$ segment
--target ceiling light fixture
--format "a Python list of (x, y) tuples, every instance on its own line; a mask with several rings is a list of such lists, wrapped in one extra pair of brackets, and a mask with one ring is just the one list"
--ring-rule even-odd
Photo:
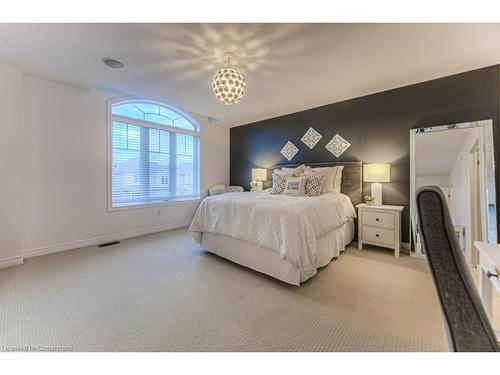
[(227, 62), (227, 67), (218, 70), (213, 78), (212, 87), (215, 97), (220, 101), (227, 105), (238, 103), (243, 98), (246, 86), (246, 83), (244, 78), (240, 72), (230, 67), (231, 59), (234, 59), (235, 55), (231, 52), (225, 52), (224, 56)]
[(125, 67), (123, 63), (115, 59), (111, 58), (104, 58), (103, 60), (104, 64), (111, 68), (116, 69), (122, 69)]

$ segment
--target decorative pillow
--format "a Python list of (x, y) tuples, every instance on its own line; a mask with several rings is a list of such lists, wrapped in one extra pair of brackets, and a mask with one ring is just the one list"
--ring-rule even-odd
[(305, 186), (305, 184), (307, 179), (308, 178), (300, 176), (302, 177), (288, 177), (286, 180), (285, 188), (283, 193), (284, 195), (295, 196), (304, 196)]
[(274, 173), (273, 172), (272, 179), (272, 187), (271, 194), (283, 194), (285, 188), (287, 177), (286, 175), (282, 175)]
[(341, 188), (342, 176), (344, 166), (339, 166), (337, 167), (337, 172), (334, 179), (333, 186), (333, 193), (338, 194), (342, 193), (341, 192)]
[(321, 193), (329, 193), (339, 191), (336, 193), (340, 193), (341, 173), (343, 166), (337, 166), (335, 167), (325, 167), (313, 168), (307, 167), (304, 171), (304, 176), (312, 176), (321, 175), (325, 177), (323, 184)]
[(333, 171), (329, 168), (322, 168), (319, 170), (317, 170), (321, 168), (313, 168), (308, 167), (304, 172), (303, 175), (308, 177), (311, 176), (323, 176), (324, 178), (321, 193), (329, 193), (333, 191), (333, 184), (334, 176)]
[(308, 176), (306, 177), (305, 188), (305, 195), (310, 197), (319, 196), (321, 193), (321, 191), (324, 179), (324, 176), (320, 175), (316, 176)]
[(225, 185), (220, 184), (216, 184), (209, 187), (209, 192), (210, 196), (222, 194), (226, 192), (226, 188)]
[(279, 175), (285, 176), (288, 174), (280, 169), (274, 169), (273, 172), (273, 176), (274, 174)]
[(284, 167), (281, 169), (274, 169), (273, 173), (280, 175), (289, 176), (293, 176), (297, 177), (301, 175), (304, 169), (306, 168), (305, 165), (301, 165), (301, 166), (294, 168), (290, 168)]
[(300, 166), (293, 168), (283, 167), (282, 170), (285, 173), (289, 175), (293, 175), (297, 176), (301, 175), (306, 168), (306, 166), (304, 165), (300, 165)]
[(228, 193), (231, 192), (243, 192), (244, 190), (242, 186), (228, 186), (226, 189), (226, 190)]

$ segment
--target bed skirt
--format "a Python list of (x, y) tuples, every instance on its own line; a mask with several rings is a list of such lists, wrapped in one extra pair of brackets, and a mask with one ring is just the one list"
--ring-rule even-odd
[[(240, 240), (223, 235), (206, 232), (202, 232), (201, 245), (210, 252), (239, 264), (270, 276), (292, 285), (298, 285), (305, 280), (300, 281), (300, 270), (294, 265), (285, 259), (281, 259), (278, 253), (274, 251)], [(351, 243), (354, 237), (355, 227), (352, 219), (346, 223), (338, 227), (318, 240), (319, 253), (318, 268), (325, 266), (334, 258), (338, 257), (348, 244)]]

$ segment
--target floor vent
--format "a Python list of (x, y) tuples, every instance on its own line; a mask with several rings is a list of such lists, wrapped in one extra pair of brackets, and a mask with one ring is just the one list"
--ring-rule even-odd
[(114, 245), (119, 244), (121, 243), (119, 241), (115, 241), (113, 242), (106, 243), (102, 244), (99, 244), (98, 247), (105, 247)]

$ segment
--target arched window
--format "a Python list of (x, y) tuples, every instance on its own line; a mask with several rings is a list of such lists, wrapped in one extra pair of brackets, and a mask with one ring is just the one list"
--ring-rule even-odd
[(200, 174), (199, 169), (199, 125), (185, 114), (169, 106), (157, 102), (142, 100), (126, 100), (112, 103), (110, 107), (111, 158), (110, 162), (111, 198), (111, 208), (135, 205), (156, 204), (175, 200), (198, 199), (199, 195)]

